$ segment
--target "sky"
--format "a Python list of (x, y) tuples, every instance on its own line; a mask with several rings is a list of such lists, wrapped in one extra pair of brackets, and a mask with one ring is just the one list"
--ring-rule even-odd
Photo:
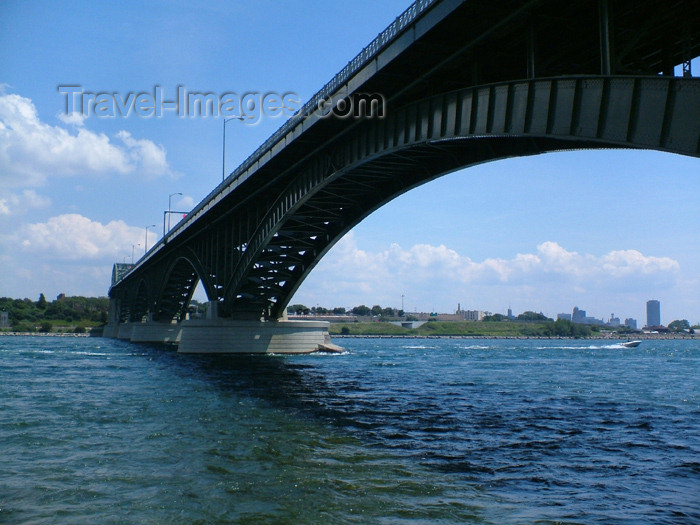
[[(164, 100), (176, 98), (179, 86), (192, 92), (293, 93), (304, 103), (407, 7), (410, 0), (356, 0), (352, 3), (314, 0), (93, 2), (80, 0), (58, 4), (25, 0), (6, 0), (0, 3), (0, 296), (37, 299), (42, 292), (50, 300), (59, 294), (106, 296), (113, 263), (135, 260), (162, 235), (164, 210), (189, 211), (222, 180), (222, 118), (133, 111), (82, 114), (66, 113), (66, 104), (76, 107), (66, 89), (88, 93), (108, 93), (124, 102), (139, 93), (160, 90)], [(292, 302), (330, 307), (380, 304), (412, 311), (454, 312), (458, 308), (502, 313), (532, 310), (554, 317), (578, 307), (594, 317), (646, 320), (646, 300), (659, 299), (663, 324), (678, 318), (700, 323), (700, 213), (698, 185), (700, 159), (657, 152), (604, 150), (556, 153), (489, 163), (447, 175), (403, 195), (372, 214), (337, 243), (302, 284)], [(285, 116), (262, 118), (254, 124), (231, 121), (226, 125), (225, 170), (228, 174), (283, 123)]]

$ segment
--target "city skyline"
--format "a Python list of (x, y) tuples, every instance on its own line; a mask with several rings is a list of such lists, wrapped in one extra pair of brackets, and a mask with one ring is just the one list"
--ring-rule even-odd
[[(39, 298), (39, 293), (98, 296), (107, 294), (113, 263), (132, 260), (161, 236), (164, 210), (190, 210), (222, 180), (222, 119), (174, 115), (113, 117), (65, 115), (66, 100), (58, 86), (80, 85), (85, 91), (115, 93), (127, 101), (129, 93), (150, 92), (160, 85), (168, 98), (181, 86), (191, 91), (297, 93), (304, 102), (409, 5), (409, 0), (359, 1), (356, 10), (374, 14), (340, 33), (324, 21), (344, 18), (344, 5), (292, 2), (279, 20), (250, 5), (209, 2), (199, 19), (181, 5), (165, 5), (152, 12), (130, 2), (98, 7), (84, 0), (49, 12), (30, 1), (0, 4), (0, 61), (3, 65), (0, 98), (0, 296)], [(700, 214), (691, 190), (700, 169), (699, 160), (653, 151), (575, 151), (505, 160), (454, 172), (409, 192), (378, 210), (346, 235), (315, 268), (293, 298), (293, 303), (357, 305), (370, 303), (399, 306), (404, 294), (406, 308), (448, 312), (460, 301), (464, 308), (504, 313), (508, 304), (518, 311), (538, 310), (551, 317), (575, 304), (585, 305), (592, 316), (605, 318), (614, 311), (639, 320), (645, 319), (645, 301), (654, 296), (664, 303), (664, 319), (700, 320), (700, 255), (697, 251)], [(233, 121), (226, 128), (225, 172), (231, 171), (283, 123), (281, 118), (262, 118), (255, 126)], [(298, 38), (298, 28), (312, 20), (318, 22), (314, 42)], [(187, 48), (176, 35), (189, 34)]]
[[(560, 312), (555, 315), (548, 315), (538, 309), (530, 310), (522, 310), (520, 314), (527, 312), (541, 313), (554, 320), (561, 319), (577, 322), (581, 324), (594, 324), (611, 325), (611, 321), (616, 321), (621, 325), (636, 329), (644, 327), (665, 326), (676, 320), (686, 320), (692, 325), (700, 325), (700, 323), (691, 321), (685, 317), (676, 318), (664, 323), (660, 316), (660, 300), (650, 300), (646, 302), (647, 312), (646, 322), (640, 325), (641, 319), (625, 316), (621, 317), (611, 311), (610, 318), (590, 316), (587, 315), (587, 310), (581, 309), (576, 306), (572, 307), (572, 313)], [(417, 313), (426, 314), (434, 311), (414, 309), (405, 309), (391, 305), (379, 304), (375, 302), (371, 304), (365, 303), (350, 306), (344, 305), (328, 305), (324, 304), (304, 305), (311, 309), (320, 307), (329, 310), (340, 307), (349, 313), (354, 307), (365, 306), (369, 307), (380, 306), (384, 308), (388, 307), (399, 311), (403, 310), (407, 315)], [(471, 314), (476, 312), (485, 315), (500, 314), (511, 319), (520, 315), (514, 313), (512, 308), (508, 307), (503, 311), (496, 311), (482, 310), (478, 308), (471, 310), (462, 308), (460, 302), (455, 309), (448, 311), (435, 311), (435, 313), (449, 315), (455, 313), (466, 313)], [(656, 303), (656, 316), (650, 323), (649, 312), (649, 303)], [(577, 313), (581, 315), (576, 320)], [(294, 304), (304, 304), (295, 302)]]

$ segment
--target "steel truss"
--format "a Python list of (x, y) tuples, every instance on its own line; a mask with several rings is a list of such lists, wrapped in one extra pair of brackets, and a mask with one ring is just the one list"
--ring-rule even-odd
[(243, 185), (209, 210), (187, 237), (180, 240), (136, 276), (129, 275), (109, 292), (120, 300), (120, 320), (140, 321), (150, 315), (156, 322), (183, 318), (197, 283), (201, 281), (210, 300), (219, 302), (219, 315), (239, 319), (278, 319), (312, 268), (345, 233), (378, 208), (407, 191), (447, 173), (488, 161), (569, 149), (644, 148), (700, 157), (700, 79), (667, 77), (591, 76), (523, 80), (468, 88), (436, 95), (392, 111), (387, 118), (360, 121), (299, 165), (258, 188)]

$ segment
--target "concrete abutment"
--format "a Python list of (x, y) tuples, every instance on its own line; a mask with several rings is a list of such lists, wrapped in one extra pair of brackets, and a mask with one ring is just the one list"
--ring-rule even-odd
[(329, 323), (325, 321), (290, 321), (285, 319), (270, 321), (234, 320), (217, 317), (217, 303), (213, 302), (208, 305), (206, 317), (201, 319), (190, 319), (177, 323), (163, 323), (150, 320), (143, 322), (109, 323), (104, 327), (103, 336), (139, 342), (162, 343), (177, 344), (179, 353), (234, 354), (266, 353), (285, 354), (302, 354), (320, 351), (341, 352), (342, 348), (332, 344), (329, 333)]

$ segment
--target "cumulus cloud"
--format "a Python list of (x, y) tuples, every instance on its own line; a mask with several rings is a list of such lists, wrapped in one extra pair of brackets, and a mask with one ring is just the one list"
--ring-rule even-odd
[(182, 211), (187, 211), (192, 209), (195, 205), (195, 201), (193, 197), (186, 195), (180, 199), (180, 200), (173, 204), (173, 208)]
[[(120, 220), (103, 224), (78, 214), (65, 214), (50, 218), (47, 222), (29, 224), (24, 227), (19, 235), (13, 237), (15, 248), (24, 252), (40, 255), (46, 259), (81, 260), (91, 260), (104, 259), (117, 260), (130, 253), (133, 245), (141, 244), (144, 240), (144, 229), (130, 226)], [(138, 247), (137, 256), (144, 247)]]
[(51, 201), (48, 197), (42, 196), (38, 194), (33, 190), (25, 190), (18, 194), (9, 194), (4, 197), (0, 197), (0, 216), (7, 215), (11, 215), (17, 212), (32, 208), (44, 208), (50, 205)]
[(157, 176), (165, 174), (169, 172), (165, 149), (149, 140), (142, 139), (136, 140), (126, 131), (120, 131), (117, 135), (127, 148), (129, 157), (133, 165), (141, 166), (142, 170), (146, 176)]
[(408, 249), (394, 243), (384, 250), (371, 252), (359, 248), (354, 234), (350, 231), (319, 264), (309, 278), (309, 285), (303, 285), (302, 290), (308, 289), (317, 295), (322, 294), (331, 297), (347, 293), (358, 305), (363, 294), (372, 301), (388, 300), (391, 305), (406, 291), (414, 295), (439, 298), (472, 296), (477, 289), (482, 295), (498, 289), (509, 294), (537, 298), (548, 294), (553, 296), (564, 291), (573, 295), (626, 293), (634, 291), (667, 289), (676, 285), (680, 275), (680, 264), (671, 258), (645, 255), (636, 250), (617, 250), (601, 255), (583, 254), (568, 250), (554, 241), (543, 242), (531, 253), (519, 253), (510, 258), (492, 258), (476, 261), (443, 245), (416, 244)]
[(71, 131), (60, 126), (53, 126), (41, 121), (32, 100), (19, 95), (0, 92), (0, 187), (24, 187), (41, 185), (49, 176), (64, 175), (83, 175), (113, 173), (121, 174), (136, 173), (147, 176), (157, 176), (170, 173), (165, 151), (163, 147), (145, 139), (134, 139), (126, 130), (117, 134), (118, 142), (114, 142), (105, 134), (92, 132), (84, 127), (83, 117), (73, 114), (60, 119), (75, 128)]
[(78, 112), (74, 112), (68, 113), (60, 112), (56, 115), (58, 119), (67, 124), (75, 126), (83, 126), (84, 122), (87, 117), (85, 115)]

